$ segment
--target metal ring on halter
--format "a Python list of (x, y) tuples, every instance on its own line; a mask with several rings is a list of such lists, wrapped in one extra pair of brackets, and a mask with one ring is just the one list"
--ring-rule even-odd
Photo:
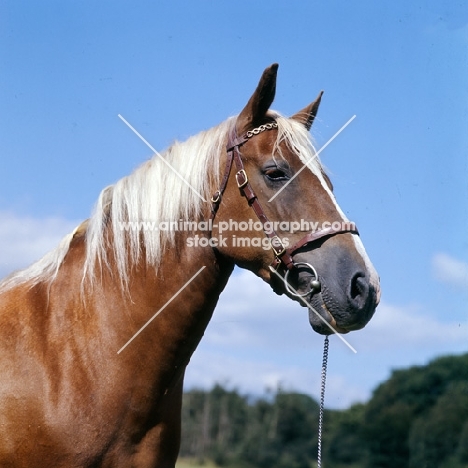
[(287, 270), (283, 279), (285, 286), (286, 290), (292, 295), (298, 297), (304, 297), (315, 291), (319, 291), (321, 287), (320, 281), (318, 279), (318, 275), (315, 269), (311, 264), (304, 262), (298, 262), (293, 265), (297, 267), (298, 266), (303, 265), (307, 266), (312, 272), (315, 278), (310, 283), (311, 289), (307, 292), (303, 294), (300, 294), (290, 289), (287, 280), (290, 270)]

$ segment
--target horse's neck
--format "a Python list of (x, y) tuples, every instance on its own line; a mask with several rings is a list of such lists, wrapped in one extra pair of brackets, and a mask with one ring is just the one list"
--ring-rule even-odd
[[(27, 439), (27, 426), (22, 423), (30, 418), (36, 421), (38, 444), (44, 446), (44, 463), (25, 463), (29, 466), (52, 466), (55, 461), (46, 461), (47, 450), (54, 454), (50, 460), (60, 459), (60, 450), (69, 450), (72, 458), (96, 454), (96, 461), (107, 452), (108, 467), (123, 453), (128, 465), (136, 466), (131, 457), (152, 460), (157, 456), (173, 457), (178, 449), (178, 421), (180, 416), (181, 376), (191, 355), (202, 336), (219, 296), (233, 268), (219, 260), (211, 249), (201, 251), (193, 248), (167, 249), (158, 271), (143, 263), (132, 267), (127, 291), (122, 290), (118, 275), (104, 266), (97, 273), (97, 279), (93, 286), (82, 282), (86, 246), (84, 236), (78, 235), (72, 241), (66, 256), (54, 280), (19, 285), (3, 294), (0, 318), (1, 356), (7, 357), (2, 362), (2, 371), (7, 370), (3, 391), (21, 397), (7, 400), (12, 419), (5, 426), (17, 445), (27, 451), (30, 446), (22, 442)], [(67, 466), (79, 466), (73, 458)], [(157, 466), (172, 466), (162, 460)], [(28, 384), (24, 386), (24, 376), (28, 377)], [(127, 347), (118, 352), (128, 342)]]
[[(177, 382), (177, 378), (184, 369), (199, 342), (210, 319), (219, 297), (232, 271), (233, 265), (218, 257), (211, 248), (188, 247), (184, 239), (180, 239), (176, 246), (167, 249), (157, 271), (143, 260), (137, 265), (132, 267), (127, 289), (122, 289), (117, 273), (104, 267), (97, 274), (98, 279), (92, 288), (85, 288), (82, 317), (97, 317), (96, 326), (100, 328), (100, 336), (105, 338), (103, 343), (107, 348), (103, 354), (122, 365), (127, 364), (131, 367), (129, 377), (140, 371), (145, 375), (141, 377), (156, 389), (167, 389)], [(74, 247), (84, 252), (84, 243)], [(73, 259), (73, 248), (70, 253)]]

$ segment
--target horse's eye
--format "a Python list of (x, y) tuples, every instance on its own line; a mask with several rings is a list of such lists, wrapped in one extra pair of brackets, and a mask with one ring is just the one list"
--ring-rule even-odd
[(271, 167), (273, 168), (266, 169), (264, 173), (266, 177), (267, 177), (271, 180), (277, 181), (284, 180), (288, 179), (286, 173), (282, 170), (276, 167)]

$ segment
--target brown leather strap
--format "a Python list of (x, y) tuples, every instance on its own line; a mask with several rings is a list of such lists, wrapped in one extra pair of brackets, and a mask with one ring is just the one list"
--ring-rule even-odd
[(311, 232), (302, 238), (296, 243), (291, 247), (287, 249), (291, 252), (294, 252), (298, 250), (308, 244), (316, 241), (322, 238), (332, 236), (336, 234), (348, 232), (360, 235), (359, 232), (355, 226), (348, 229), (342, 227), (338, 228), (334, 228), (331, 226), (326, 228), (316, 231)]
[(241, 137), (237, 137), (236, 131), (234, 126), (229, 137), (227, 147), (226, 146), (227, 154), (227, 159), (224, 173), (220, 185), (219, 189), (214, 193), (211, 199), (212, 205), (211, 220), (213, 221), (219, 208), (221, 201), (223, 195), (227, 185), (232, 166), (233, 158), (235, 152), (239, 153), (239, 159), (240, 157), (239, 147), (243, 145), (250, 138), (245, 135)]
[(260, 203), (249, 181), (245, 170), (240, 151), (238, 146), (234, 146), (232, 150), (233, 154), (233, 159), (237, 169), (236, 176), (236, 180), (239, 188), (242, 194), (247, 200), (249, 204), (262, 224), (265, 235), (269, 238), (276, 258), (280, 258), (281, 260), (288, 269), (292, 268), (293, 264), (293, 260), (284, 246), (281, 240), (274, 230), (268, 228), (271, 224)]
[(211, 198), (212, 205), (211, 216), (211, 220), (213, 221), (219, 208), (223, 194), (226, 188), (229, 177), (231, 170), (233, 160), (232, 157), (232, 152), (228, 152), (227, 156), (227, 160), (223, 177), (219, 189), (215, 192)]

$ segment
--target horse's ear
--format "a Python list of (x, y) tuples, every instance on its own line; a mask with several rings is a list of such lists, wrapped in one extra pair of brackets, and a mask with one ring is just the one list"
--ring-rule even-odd
[(237, 134), (242, 135), (248, 130), (262, 123), (268, 110), (274, 99), (275, 95), (278, 64), (273, 64), (264, 71), (257, 87), (247, 104), (238, 117), (236, 126)]
[(323, 91), (321, 91), (315, 101), (291, 117), (293, 119), (299, 122), (304, 124), (309, 131), (315, 118), (320, 104), (323, 93)]

